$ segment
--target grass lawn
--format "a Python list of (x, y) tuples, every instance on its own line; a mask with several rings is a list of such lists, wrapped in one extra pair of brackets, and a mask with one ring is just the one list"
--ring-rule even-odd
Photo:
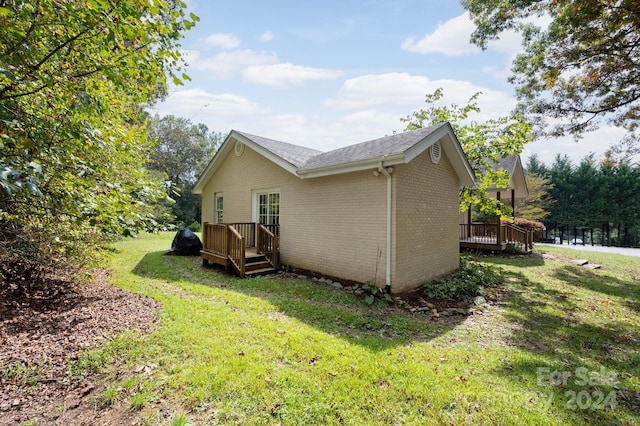
[(118, 243), (111, 265), (113, 285), (157, 299), (162, 305), (160, 326), (146, 337), (127, 332), (98, 351), (86, 354), (75, 367), (74, 374), (82, 374), (83, 369), (97, 368), (104, 373), (106, 387), (101, 392), (101, 406), (125, 406), (148, 424), (443, 424), (465, 425), (490, 424), (544, 425), (549, 424), (640, 424), (640, 263), (637, 258), (545, 248), (557, 255), (586, 258), (605, 267), (601, 270), (587, 270), (561, 260), (536, 257), (486, 257), (481, 260), (505, 270), (505, 293), (500, 303), (488, 307), (483, 315), (459, 316), (431, 320), (429, 315), (394, 308), (370, 307), (362, 299), (343, 290), (305, 280), (272, 276), (243, 280), (224, 275), (216, 269), (202, 267), (199, 259), (161, 255), (170, 245), (172, 234), (161, 234)]

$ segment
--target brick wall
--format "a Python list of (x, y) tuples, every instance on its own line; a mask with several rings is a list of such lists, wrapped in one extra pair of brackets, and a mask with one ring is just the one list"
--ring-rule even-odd
[[(382, 287), (385, 283), (386, 249), (386, 179), (382, 174), (376, 177), (372, 170), (311, 179), (301, 179), (269, 161), (247, 146), (239, 158), (232, 151), (222, 163), (212, 179), (203, 189), (203, 221), (214, 222), (215, 193), (223, 192), (224, 198), (224, 222), (252, 222), (252, 190), (280, 189), (280, 234), (281, 262), (288, 265), (346, 279), (362, 282), (373, 282)], [(458, 177), (443, 151), (439, 164), (433, 164), (427, 150), (408, 164), (395, 166), (392, 175), (392, 292), (399, 292), (412, 289), (430, 279), (446, 274), (458, 266), (459, 252), (458, 230), (459, 216)]]
[(386, 183), (384, 176), (374, 176), (372, 170), (312, 179), (300, 179), (271, 162), (247, 147), (239, 158), (231, 152), (202, 191), (203, 221), (214, 222), (214, 193), (222, 192), (224, 196), (224, 222), (252, 222), (252, 190), (280, 189), (280, 242), (282, 263), (336, 277), (362, 282), (374, 281), (384, 286), (385, 268), (386, 221), (385, 217)]
[(428, 149), (411, 162), (394, 168), (395, 218), (395, 243), (393, 277), (393, 292), (409, 290), (433, 278), (447, 274), (458, 267), (459, 263), (459, 185), (458, 178), (443, 149), (441, 161), (435, 165), (431, 160)]

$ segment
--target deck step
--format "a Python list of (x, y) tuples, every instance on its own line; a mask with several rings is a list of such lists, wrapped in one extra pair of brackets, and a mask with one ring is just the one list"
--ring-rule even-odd
[(246, 257), (245, 264), (245, 276), (249, 277), (253, 276), (264, 275), (269, 274), (277, 272), (276, 271), (269, 262), (264, 255), (259, 254)]
[(276, 269), (275, 269), (269, 265), (268, 267), (258, 269), (246, 270), (245, 275), (247, 277), (248, 277), (271, 274), (276, 272)]
[(250, 255), (246, 256), (245, 260), (245, 264), (247, 265), (251, 264), (264, 262), (266, 261), (266, 257), (265, 256), (261, 254), (256, 254), (258, 255)]

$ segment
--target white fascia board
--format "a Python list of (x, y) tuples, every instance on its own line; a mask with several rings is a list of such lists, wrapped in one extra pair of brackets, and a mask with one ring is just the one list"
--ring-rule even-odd
[[(453, 138), (449, 137), (449, 143), (445, 143), (443, 147), (454, 168), (458, 174), (460, 179), (460, 187), (472, 187), (476, 185), (475, 178), (475, 174), (468, 161), (465, 153), (464, 153), (460, 144), (454, 136)], [(457, 161), (451, 161), (452, 157)]]
[(526, 176), (522, 165), (521, 158), (518, 154), (514, 170), (514, 176), (512, 177), (515, 181), (517, 173), (517, 180), (521, 182), (521, 185), (518, 185), (518, 190), (517, 190), (519, 198), (524, 198), (528, 197), (529, 193), (528, 186), (526, 180)]
[(213, 175), (219, 166), (234, 148), (235, 141), (241, 142), (246, 146), (278, 165), (292, 174), (297, 176), (297, 168), (287, 161), (276, 155), (234, 130), (232, 130), (227, 137), (208, 165), (192, 190), (193, 194), (202, 194), (205, 185)]
[(284, 169), (292, 174), (297, 176), (297, 167), (287, 161), (246, 137), (238, 133), (234, 134), (235, 139), (243, 143), (247, 146), (261, 155)]
[(446, 125), (442, 125), (439, 129), (428, 135), (422, 140), (410, 148), (405, 152), (405, 159), (407, 163), (408, 163), (421, 154), (437, 141), (441, 139), (450, 132), (450, 127)]
[(407, 163), (422, 153), (437, 141), (441, 141), (442, 147), (459, 178), (460, 182), (460, 187), (471, 186), (475, 186), (475, 175), (450, 124), (447, 123), (429, 135), (424, 139), (406, 151), (405, 158)]
[(343, 164), (309, 169), (298, 169), (298, 176), (301, 178), (313, 178), (347, 173), (365, 170), (377, 169), (381, 161), (384, 167), (386, 167), (406, 163), (404, 153), (381, 157)]

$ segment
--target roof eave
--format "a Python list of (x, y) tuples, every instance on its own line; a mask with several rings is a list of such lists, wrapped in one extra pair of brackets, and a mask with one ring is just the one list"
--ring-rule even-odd
[(398, 154), (387, 155), (379, 157), (347, 163), (315, 168), (298, 168), (297, 175), (301, 178), (313, 178), (355, 172), (365, 170), (377, 169), (381, 161), (385, 167), (406, 163), (404, 153), (396, 153)]

